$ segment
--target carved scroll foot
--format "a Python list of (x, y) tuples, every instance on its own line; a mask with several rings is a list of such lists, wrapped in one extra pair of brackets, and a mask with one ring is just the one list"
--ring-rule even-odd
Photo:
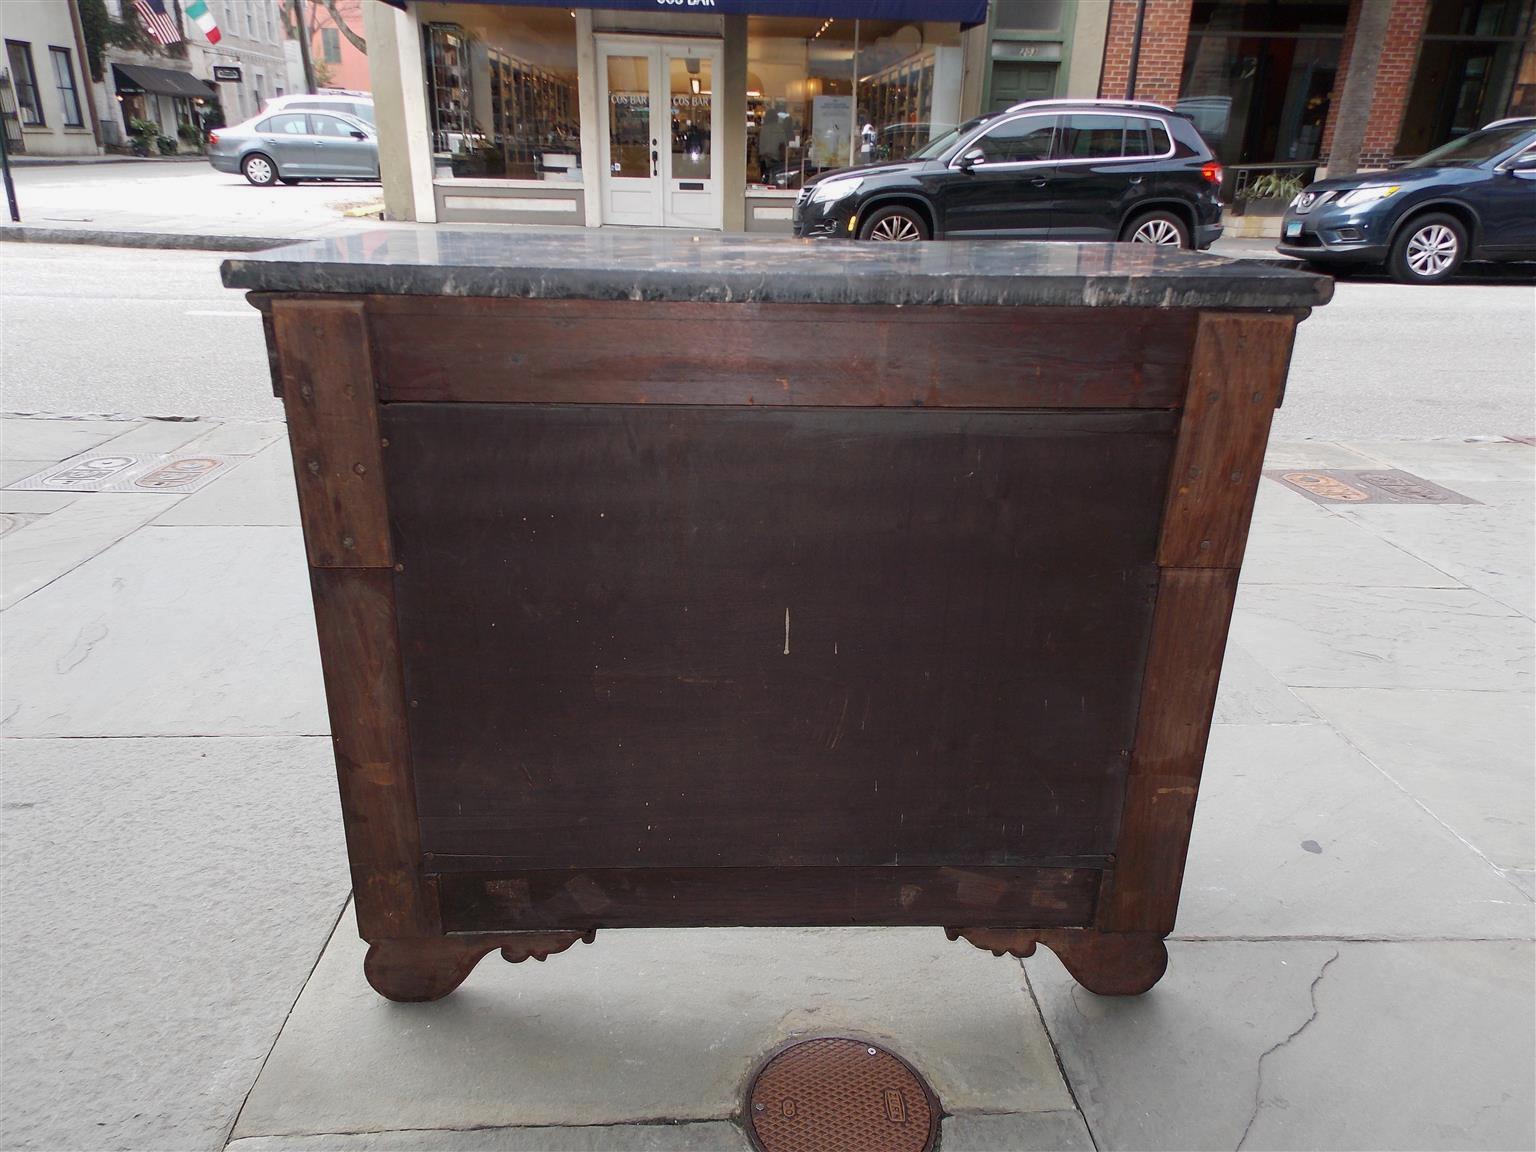
[(975, 946), (999, 956), (1006, 954), (1022, 958), (1033, 954), (1038, 943), (1050, 948), (1077, 982), (1098, 995), (1136, 995), (1147, 991), (1164, 975), (1168, 959), (1163, 937), (1154, 933), (1111, 933), (1088, 929), (945, 928), (946, 935), (951, 941), (962, 937)]
[(372, 987), (381, 995), (395, 1002), (422, 1002), (440, 999), (456, 989), (485, 955), (499, 948), (505, 960), (517, 964), (531, 957), (541, 961), (580, 942), (591, 943), (596, 932), (561, 932), (452, 936), (410, 939), (388, 939), (371, 942), (364, 964), (365, 976)]

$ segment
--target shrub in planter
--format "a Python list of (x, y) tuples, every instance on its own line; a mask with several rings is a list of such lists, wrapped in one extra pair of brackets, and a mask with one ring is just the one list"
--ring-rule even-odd
[(177, 137), (182, 143), (193, 148), (198, 148), (201, 143), (201, 134), (195, 125), (184, 122), (178, 126)]
[(1267, 201), (1277, 202), (1282, 209), (1306, 187), (1305, 173), (1301, 171), (1276, 171), (1265, 173), (1257, 177), (1237, 192), (1236, 199), (1248, 207), (1256, 207), (1261, 203)]
[(158, 136), (156, 141), (158, 149), (161, 155), (174, 155), (177, 151), (177, 143), (175, 139), (165, 136)]

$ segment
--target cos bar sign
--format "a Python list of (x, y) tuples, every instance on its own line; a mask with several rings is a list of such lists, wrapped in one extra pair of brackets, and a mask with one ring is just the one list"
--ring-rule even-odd
[(242, 69), (238, 66), (228, 66), (214, 65), (213, 70), (213, 79), (217, 82), (240, 82), (242, 78)]

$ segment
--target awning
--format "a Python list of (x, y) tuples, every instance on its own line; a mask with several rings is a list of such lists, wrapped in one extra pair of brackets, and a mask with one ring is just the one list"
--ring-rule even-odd
[(117, 92), (129, 94), (152, 93), (189, 98), (215, 99), (218, 95), (212, 85), (184, 71), (139, 65), (114, 64), (112, 65)]
[[(748, 14), (822, 18), (956, 22), (966, 25), (983, 24), (987, 18), (987, 0), (592, 0), (588, 2), (564, 0), (475, 0), (482, 3), (572, 8), (577, 7), (683, 14)], [(406, 0), (385, 0), (403, 10)]]

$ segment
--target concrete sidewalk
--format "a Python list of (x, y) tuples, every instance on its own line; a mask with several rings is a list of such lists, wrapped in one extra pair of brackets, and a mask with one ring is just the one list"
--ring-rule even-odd
[[(1533, 848), (1533, 447), (1507, 439), (1271, 445), (1272, 469), (1399, 468), (1470, 499), (1466, 504), (1317, 504), (1275, 477), (1262, 481), (1168, 976), (1146, 997), (1112, 1001), (1083, 992), (1044, 949), (1024, 964), (946, 941), (938, 930), (610, 931), (541, 965), (487, 961), (445, 1002), (411, 1006), (383, 1002), (364, 983), (355, 933), (289, 457), (281, 424), (13, 419), (0, 421), (4, 660), (3, 939), (6, 984), (0, 1146), (9, 1149), (741, 1149), (740, 1098), (752, 1064), (782, 1040), (815, 1031), (880, 1038), (927, 1077), (944, 1105), (943, 1151), (1052, 1148), (1532, 1148), (1536, 914)], [(225, 459), (211, 483), (192, 493), (48, 493), (7, 487), (52, 461), (184, 452)]]

